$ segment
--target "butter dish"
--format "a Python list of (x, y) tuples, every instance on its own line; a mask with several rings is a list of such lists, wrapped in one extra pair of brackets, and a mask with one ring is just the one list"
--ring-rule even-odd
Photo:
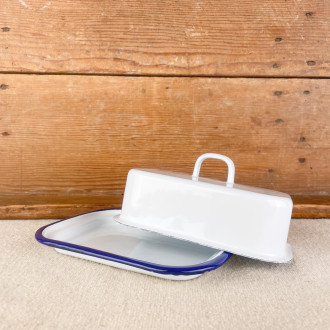
[[(198, 158), (192, 175), (174, 173), (155, 170), (133, 169), (128, 174), (121, 213), (115, 216), (115, 220), (123, 224), (159, 233), (168, 236), (244, 256), (269, 262), (282, 263), (289, 262), (292, 258), (292, 252), (291, 247), (287, 242), (293, 204), (291, 198), (288, 194), (265, 189), (234, 184), (235, 170), (234, 163), (226, 156), (209, 153), (203, 155)], [(198, 177), (202, 162), (209, 158), (214, 158), (224, 161), (228, 167), (228, 176), (226, 182)]]
[(184, 241), (139, 229), (133, 228), (118, 223), (112, 219), (122, 211), (113, 209), (92, 212), (56, 222), (41, 228), (35, 234), (36, 239), (41, 243), (55, 248), (57, 252), (123, 269), (172, 280), (189, 280), (197, 277), (206, 272), (219, 268), (230, 258), (231, 254), (224, 251), (203, 246), (195, 243)]

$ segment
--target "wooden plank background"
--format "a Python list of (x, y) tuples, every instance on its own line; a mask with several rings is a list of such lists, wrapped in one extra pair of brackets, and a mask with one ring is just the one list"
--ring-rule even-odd
[[(118, 195), (97, 196), (33, 196), (1, 196), (0, 201), (0, 218), (9, 219), (34, 219), (38, 218), (53, 219), (61, 219), (97, 210), (113, 208), (121, 208), (123, 197)], [(292, 196), (293, 202), (293, 217), (298, 218), (325, 218), (329, 217), (330, 211), (330, 204), (328, 196)]]
[[(128, 170), (135, 167), (156, 168), (191, 173), (197, 156), (206, 152), (222, 153), (232, 158), (236, 165), (236, 182), (283, 191), (292, 194), (294, 201), (294, 217), (330, 217), (330, 128), (329, 31), (330, 1), (294, 1), (276, 0), (247, 1), (157, 0), (91, 1), (4, 0), (1, 4), (0, 21), (0, 218), (61, 218), (105, 207), (120, 207)], [(203, 165), (202, 175), (224, 180), (226, 170), (223, 164), (210, 160)]]
[[(236, 183), (261, 186), (294, 194), (324, 194), (330, 190), (329, 171), (330, 153), (324, 152), (330, 148), (329, 114), (328, 107), (330, 96), (330, 80), (216, 78), (90, 77), (86, 76), (2, 75), (0, 80), (9, 87), (1, 92), (3, 108), (0, 113), (1, 151), (0, 172), (5, 174), (0, 183), (0, 189), (10, 194), (105, 195), (123, 193), (127, 173), (130, 168), (142, 167), (181, 171), (191, 174), (196, 159), (201, 154), (208, 151), (228, 155), (236, 164)], [(210, 160), (203, 168), (204, 175), (225, 180), (226, 166), (220, 162)], [(317, 108), (312, 107), (317, 102)]]
[(103, 0), (97, 1), (87, 0), (83, 1), (61, 0), (54, 1), (38, 0), (3, 0), (1, 4), (0, 21), (2, 25), (0, 35), (0, 49), (1, 55), (0, 72), (30, 72), (97, 73), (136, 75), (203, 75), (222, 76), (330, 76), (329, 28), (330, 2), (322, 0), (304, 0), (300, 1), (284, 0), (236, 0), (178, 0), (129, 0), (115, 1)]

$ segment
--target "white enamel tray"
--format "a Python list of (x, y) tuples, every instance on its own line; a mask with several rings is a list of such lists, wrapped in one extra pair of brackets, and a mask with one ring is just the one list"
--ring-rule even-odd
[(213, 270), (223, 265), (230, 257), (230, 253), (197, 244), (126, 226), (114, 221), (114, 216), (119, 215), (122, 210), (103, 210), (85, 214), (65, 220), (60, 221), (41, 228), (36, 232), (36, 239), (42, 243), (54, 247), (58, 252), (112, 266), (158, 277), (175, 280), (187, 280), (195, 278), (208, 271)]

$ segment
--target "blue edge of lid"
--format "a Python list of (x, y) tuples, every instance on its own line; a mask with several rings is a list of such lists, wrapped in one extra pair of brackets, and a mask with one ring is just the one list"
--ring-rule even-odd
[[(52, 247), (66, 250), (98, 258), (131, 266), (160, 274), (171, 275), (194, 275), (199, 274), (216, 269), (223, 265), (231, 256), (231, 253), (225, 251), (218, 256), (200, 264), (189, 266), (184, 266), (180, 267), (176, 266), (168, 266), (155, 264), (110, 253), (103, 251), (61, 241), (50, 239), (43, 236), (43, 230), (48, 227), (60, 222), (69, 220), (76, 217), (71, 217), (73, 218), (64, 219), (42, 227), (38, 229), (35, 235), (36, 240), (41, 243)], [(85, 213), (81, 215), (103, 211), (112, 209), (104, 209)]]

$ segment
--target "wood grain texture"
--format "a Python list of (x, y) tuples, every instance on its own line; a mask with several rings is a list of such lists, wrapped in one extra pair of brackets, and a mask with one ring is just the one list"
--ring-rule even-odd
[(41, 72), (102, 73), (132, 75), (195, 75), (218, 76), (329, 76), (330, 71), (329, 30), (330, 2), (322, 0), (307, 1), (275, 0), (236, 1), (228, 0), (192, 0), (166, 1), (152, 0), (96, 1), (88, 0), (81, 2), (70, 0), (47, 1), (43, 0), (5, 0), (1, 2), (0, 21), (0, 72)]
[(293, 214), (293, 218), (330, 218), (330, 196), (293, 196), (292, 198), (294, 203)]
[[(0, 196), (0, 219), (62, 219), (72, 217), (81, 214), (103, 209), (116, 208), (121, 208), (122, 202), (122, 196), (114, 195), (110, 196)], [(294, 204), (292, 218), (330, 218), (330, 196), (315, 197), (311, 196), (292, 196)]]
[(114, 195), (112, 196), (0, 196), (0, 219), (28, 219), (62, 219), (71, 217), (97, 210), (113, 208), (121, 208), (122, 200), (122, 196)]
[[(29, 75), (0, 75), (0, 96), (0, 195), (51, 195), (55, 196), (122, 195), (127, 173), (132, 168), (154, 168), (192, 173), (194, 162), (200, 154), (207, 152), (222, 153), (232, 158), (236, 165), (236, 183), (268, 188), (296, 195), (330, 195), (330, 137), (329, 122), (330, 80), (308, 79), (182, 78), (59, 76)], [(208, 160), (202, 168), (201, 175), (224, 180), (226, 173), (225, 165), (215, 160)]]

